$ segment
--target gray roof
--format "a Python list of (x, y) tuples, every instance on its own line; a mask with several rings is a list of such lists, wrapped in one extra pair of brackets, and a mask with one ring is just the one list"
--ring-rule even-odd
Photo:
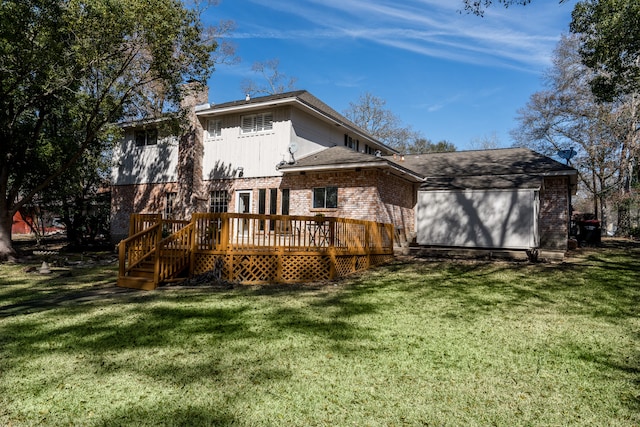
[(211, 106), (212, 109), (232, 107), (247, 105), (256, 104), (278, 100), (282, 99), (293, 98), (297, 97), (306, 92), (305, 90), (300, 90), (296, 91), (288, 92), (278, 94), (256, 97), (251, 98), (248, 100), (244, 99), (222, 103), (216, 104)]
[(329, 165), (339, 166), (353, 164), (387, 164), (387, 160), (383, 157), (361, 153), (345, 147), (339, 146), (334, 146), (304, 157), (299, 159), (293, 164), (282, 165), (281, 169), (305, 167), (309, 168), (321, 166), (331, 166)]
[(575, 169), (529, 149), (525, 148), (510, 148), (504, 149), (468, 151), (422, 154), (418, 155), (405, 155), (402, 164), (423, 176), (425, 180), (421, 186), (421, 190), (454, 189), (495, 189), (526, 188), (531, 189), (540, 188), (544, 176), (571, 176), (574, 185), (577, 173)]
[(293, 164), (281, 164), (279, 169), (285, 172), (290, 172), (306, 170), (335, 170), (355, 168), (361, 168), (378, 167), (392, 170), (416, 182), (421, 182), (423, 177), (416, 174), (408, 168), (390, 161), (384, 157), (368, 154), (361, 153), (342, 146), (334, 146), (296, 160)]
[[(509, 148), (502, 149), (466, 151), (409, 155), (404, 155), (404, 161), (399, 161), (405, 166), (426, 177), (459, 176), (477, 176), (523, 174), (532, 175), (555, 173), (573, 174), (575, 169), (529, 149), (525, 148)], [(391, 160), (393, 156), (385, 156)]]
[(390, 168), (412, 177), (412, 180), (422, 182), (421, 189), (425, 190), (452, 189), (503, 189), (516, 188), (531, 189), (540, 188), (544, 176), (570, 176), (574, 185), (577, 173), (575, 169), (531, 150), (524, 148), (452, 152), (397, 156), (386, 156), (382, 157), (359, 153), (344, 147), (336, 146), (299, 159), (294, 163), (280, 166), (282, 171), (320, 170), (339, 169), (361, 167), (373, 167)]

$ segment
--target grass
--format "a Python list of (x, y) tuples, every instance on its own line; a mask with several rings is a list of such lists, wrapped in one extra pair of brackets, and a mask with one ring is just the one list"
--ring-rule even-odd
[(113, 286), (114, 266), (55, 272), (52, 279), (23, 273), (24, 266), (0, 265), (0, 425), (196, 425), (391, 426), (414, 425), (443, 426), (569, 426), (640, 426), (640, 287), (640, 245), (611, 240), (606, 248), (585, 251), (568, 264), (399, 261), (340, 282), (315, 286), (167, 289), (151, 292), (126, 291), (102, 293)]

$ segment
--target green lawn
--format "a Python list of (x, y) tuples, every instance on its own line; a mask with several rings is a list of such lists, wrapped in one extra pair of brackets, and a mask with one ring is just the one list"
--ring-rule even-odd
[(640, 426), (640, 245), (610, 240), (607, 248), (588, 250), (566, 264), (400, 261), (339, 282), (310, 287), (169, 288), (150, 292), (135, 291), (105, 292), (114, 286), (115, 266), (55, 271), (51, 278), (23, 272), (24, 265), (0, 265), (0, 426), (71, 425), (401, 426), (406, 425), (447, 426)]

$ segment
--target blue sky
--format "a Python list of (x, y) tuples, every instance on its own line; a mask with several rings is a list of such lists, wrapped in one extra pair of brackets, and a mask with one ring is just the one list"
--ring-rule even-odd
[(460, 12), (463, 0), (220, 0), (218, 5), (207, 12), (205, 23), (216, 24), (220, 19), (236, 21), (236, 28), (229, 37), (242, 61), (234, 65), (218, 65), (209, 82), (211, 102), (220, 103), (244, 98), (241, 88), (242, 81), (248, 78), (261, 83), (261, 77), (250, 70), (253, 63), (278, 58), (280, 72), (297, 78), (296, 89), (305, 89), (338, 111), (342, 112), (367, 91), (385, 100), (387, 108), (395, 113), (404, 123), (434, 142), (447, 139), (460, 150), (476, 148), (477, 141), (495, 136), (502, 147), (511, 146), (510, 130), (516, 127), (517, 110), (525, 106), (531, 94), (542, 89), (544, 71), (550, 67), (552, 54), (560, 35), (567, 32), (575, 1), (535, 0), (529, 6), (491, 7), (482, 18)]

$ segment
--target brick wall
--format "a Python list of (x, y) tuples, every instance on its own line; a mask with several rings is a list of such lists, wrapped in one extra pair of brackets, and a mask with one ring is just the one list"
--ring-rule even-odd
[[(411, 240), (415, 232), (415, 216), (416, 190), (414, 185), (392, 175), (387, 175), (380, 171), (365, 170), (361, 171), (314, 173), (288, 176), (209, 181), (205, 182), (206, 198), (212, 190), (228, 190), (230, 195), (229, 212), (235, 212), (235, 191), (240, 190), (252, 191), (251, 212), (257, 212), (258, 200), (258, 189), (286, 188), (290, 189), (290, 215), (314, 215), (320, 213), (331, 216), (392, 223), (396, 226), (396, 237), (402, 242)], [(164, 212), (166, 192), (177, 192), (177, 183), (112, 186), (112, 214), (111, 226), (112, 240), (118, 241), (127, 236), (130, 213), (160, 213)], [(540, 194), (539, 230), (541, 248), (551, 250), (567, 250), (569, 195), (567, 177), (545, 178)], [(338, 209), (312, 209), (312, 188), (338, 186)], [(282, 197), (281, 190), (278, 194), (278, 213), (281, 212)], [(266, 205), (268, 213), (270, 192), (266, 191)]]
[[(228, 206), (230, 212), (235, 212), (236, 202), (236, 191), (243, 190), (251, 191), (251, 212), (258, 212), (258, 189), (290, 189), (290, 205), (289, 214), (294, 215), (315, 215), (320, 213), (329, 216), (394, 223), (397, 230), (397, 238), (403, 240), (410, 239), (414, 230), (414, 218), (415, 190), (412, 184), (392, 175), (386, 175), (379, 171), (365, 170), (339, 172), (311, 173), (300, 175), (287, 175), (282, 177), (244, 178), (223, 180), (205, 181), (203, 197), (209, 197), (210, 192), (216, 190), (228, 190), (230, 197)], [(164, 209), (166, 192), (177, 192), (177, 183), (139, 185), (114, 186), (112, 190), (112, 239), (117, 241), (127, 236), (129, 224), (129, 214), (134, 213), (161, 213)], [(312, 188), (327, 186), (338, 186), (338, 209), (312, 209)], [(277, 212), (281, 213), (282, 199), (282, 192), (278, 191)], [(269, 213), (270, 199), (270, 192), (266, 191), (266, 208)]]
[(567, 177), (559, 177), (555, 178), (545, 178), (540, 193), (539, 231), (540, 239), (540, 247), (544, 249), (565, 251), (567, 248), (569, 212), (569, 185)]
[(163, 183), (161, 184), (148, 184), (132, 185), (112, 186), (111, 191), (112, 198), (111, 205), (111, 222), (110, 226), (111, 234), (111, 240), (115, 243), (127, 237), (129, 229), (129, 218), (132, 213), (161, 213), (164, 211), (167, 192), (177, 192), (177, 183)]
[(381, 202), (380, 207), (381, 212), (377, 215), (380, 221), (393, 223), (396, 228), (396, 238), (399, 239), (399, 243), (410, 242), (415, 238), (415, 211), (417, 200), (417, 184), (412, 184), (395, 176), (379, 173), (377, 177), (378, 183), (377, 187), (379, 192)]

